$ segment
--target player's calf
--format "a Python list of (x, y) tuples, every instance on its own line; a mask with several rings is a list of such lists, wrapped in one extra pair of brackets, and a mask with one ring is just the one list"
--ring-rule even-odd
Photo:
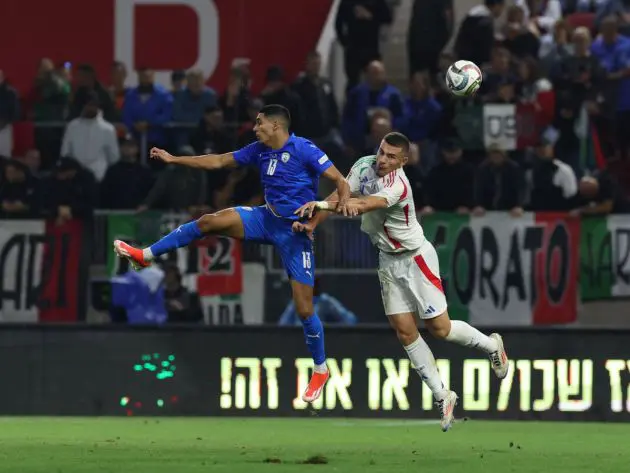
[(415, 370), (432, 392), (440, 411), (442, 430), (445, 431), (449, 429), (453, 421), (457, 395), (445, 388), (440, 375), (432, 352), (417, 330), (415, 319), (413, 313), (402, 313), (388, 316), (390, 323), (409, 358)]
[(507, 374), (509, 365), (507, 355), (500, 335), (494, 334), (488, 336), (484, 334), (464, 321), (457, 320), (451, 321), (446, 311), (440, 315), (431, 319), (425, 319), (425, 324), (430, 333), (437, 338), (458, 344), (464, 346), (478, 349), (488, 354), (493, 369), (496, 375), (502, 380)]

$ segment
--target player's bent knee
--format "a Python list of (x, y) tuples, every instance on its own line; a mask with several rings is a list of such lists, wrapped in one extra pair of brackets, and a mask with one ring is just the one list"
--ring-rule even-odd
[(216, 214), (205, 214), (197, 220), (197, 224), (201, 232), (205, 234), (209, 234), (213, 233), (218, 230), (218, 225), (217, 218)]
[(390, 324), (396, 332), (396, 336), (403, 346), (406, 346), (414, 342), (418, 336), (418, 331), (415, 320), (412, 314), (398, 314), (389, 316)]
[(238, 238), (242, 238), (243, 234), (242, 225), (239, 225), (241, 219), (233, 209), (226, 209), (212, 214), (205, 214), (197, 220), (197, 224), (201, 232), (207, 235), (212, 234), (221, 234)]
[(432, 319), (425, 320), (425, 325), (428, 330), (432, 336), (438, 339), (445, 339), (449, 334), (451, 329), (451, 325), (449, 317), (447, 312), (445, 312)]

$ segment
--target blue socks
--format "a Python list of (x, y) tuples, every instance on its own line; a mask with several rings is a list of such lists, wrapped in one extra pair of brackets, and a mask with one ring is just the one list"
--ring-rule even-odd
[(156, 257), (181, 247), (189, 245), (191, 242), (204, 236), (197, 225), (196, 220), (182, 225), (167, 235), (151, 246), (149, 248), (152, 257)]
[(324, 332), (322, 324), (317, 314), (314, 314), (306, 319), (302, 319), (303, 328), (305, 336), (305, 341), (314, 361), (315, 368), (321, 367), (325, 368), (325, 359), (326, 361), (324, 342)]

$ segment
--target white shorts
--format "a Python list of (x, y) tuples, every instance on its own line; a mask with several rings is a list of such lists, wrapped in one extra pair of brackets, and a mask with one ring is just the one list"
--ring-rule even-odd
[(442, 314), (448, 308), (440, 277), (438, 258), (434, 246), (427, 240), (417, 251), (396, 255), (381, 252), (379, 258), (379, 267), (378, 274), (380, 282), (383, 303), (386, 315), (391, 315), (403, 313), (417, 313), (421, 319), (430, 319)]

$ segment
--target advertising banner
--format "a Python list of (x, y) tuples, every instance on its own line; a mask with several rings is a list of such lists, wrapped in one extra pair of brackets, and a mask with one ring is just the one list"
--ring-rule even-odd
[[(198, 415), (291, 416), (315, 412), (329, 416), (438, 419), (432, 395), (416, 373), (390, 329), (327, 329), (326, 338), (331, 377), (319, 399), (311, 407), (299, 399), (308, 381), (312, 364), (299, 329), (196, 328), (182, 331), (60, 328), (35, 326), (28, 330), (0, 326), (0, 356), (13, 361), (0, 365), (0, 377), (13, 380), (0, 391), (0, 415)], [(630, 421), (630, 362), (627, 351), (628, 332), (620, 331), (502, 330), (510, 361), (510, 373), (503, 381), (496, 378), (487, 359), (482, 352), (427, 338), (435, 354), (443, 381), (461, 397), (455, 414), (459, 418)]]
[(491, 212), (482, 217), (472, 217), (453, 214), (438, 214), (423, 218), (421, 222), (427, 237), (436, 247), (440, 262), (440, 272), (444, 283), (449, 305), (449, 312), (452, 317), (467, 320), (476, 325), (509, 325), (560, 324), (574, 321), (577, 315), (578, 257), (580, 234), (579, 220), (556, 214), (526, 213), (522, 218), (512, 218), (507, 213)]
[(83, 224), (79, 221), (71, 221), (60, 225), (42, 220), (4, 220), (0, 225), (0, 322), (76, 321), (80, 318), (83, 289), (82, 284), (86, 268), (86, 262), (83, 258)]

